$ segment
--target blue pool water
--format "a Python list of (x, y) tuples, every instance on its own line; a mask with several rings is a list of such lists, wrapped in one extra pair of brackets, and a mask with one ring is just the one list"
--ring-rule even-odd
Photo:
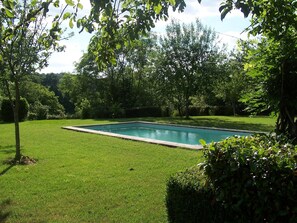
[(251, 133), (238, 131), (230, 131), (214, 129), (198, 128), (193, 127), (156, 124), (136, 122), (120, 124), (94, 125), (90, 126), (83, 126), (79, 128), (87, 129), (113, 133), (122, 135), (129, 136), (144, 138), (149, 139), (166, 141), (170, 142), (186, 144), (191, 145), (198, 145), (200, 138), (207, 142), (205, 143), (216, 142), (222, 140), (228, 137), (236, 135), (243, 136), (251, 135)]

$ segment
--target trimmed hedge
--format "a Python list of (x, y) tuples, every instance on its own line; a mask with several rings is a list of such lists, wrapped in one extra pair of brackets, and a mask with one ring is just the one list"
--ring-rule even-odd
[[(9, 99), (5, 99), (2, 101), (1, 108), (1, 117), (3, 121), (8, 122), (13, 122), (14, 120), (14, 116), (13, 111), (10, 100)], [(25, 120), (28, 114), (29, 106), (27, 101), (25, 98), (21, 98), (20, 100), (19, 111), (19, 121), (21, 121)]]
[(224, 115), (228, 116), (233, 115), (233, 111), (232, 107), (228, 106), (210, 106), (200, 107), (190, 106), (189, 109), (189, 115), (192, 116), (199, 116), (216, 115)]
[(216, 202), (213, 189), (210, 186), (206, 185), (206, 178), (205, 176), (198, 166), (187, 170), (184, 172), (178, 173), (171, 177), (170, 178), (167, 184), (166, 204), (169, 222), (181, 223), (188, 222), (186, 223), (207, 222), (216, 222), (216, 218), (222, 220), (224, 212), (221, 211), (221, 207), (218, 202)]
[(284, 222), (297, 222), (297, 147), (291, 144), (284, 138), (273, 136), (268, 136), (263, 134), (246, 137), (232, 137), (218, 143), (213, 143), (205, 146), (205, 161), (201, 166), (201, 172), (197, 171), (187, 171), (176, 175), (169, 180), (167, 191), (167, 202), (168, 218), (170, 222), (219, 222), (242, 223), (265, 222), (273, 223)]
[(156, 107), (155, 106), (151, 107), (138, 107), (126, 109), (125, 112), (127, 118), (144, 117), (162, 117), (162, 109), (160, 107)]
[(205, 154), (206, 160), (204, 166), (206, 174), (213, 186), (216, 193), (217, 201), (223, 204), (225, 211), (233, 222), (297, 222), (297, 147), (289, 143), (285, 139), (274, 136), (268, 136), (263, 134), (247, 137), (233, 137), (218, 143), (214, 143), (207, 146)]

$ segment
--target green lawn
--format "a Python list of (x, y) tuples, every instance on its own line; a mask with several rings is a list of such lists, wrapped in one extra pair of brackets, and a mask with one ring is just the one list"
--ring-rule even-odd
[[(202, 161), (201, 152), (173, 148), (103, 136), (64, 130), (60, 126), (102, 123), (110, 122), (114, 120), (55, 120), (51, 121), (31, 121), (21, 123), (22, 153), (38, 160), (37, 164), (28, 166), (10, 166), (2, 163), (8, 158), (14, 156), (14, 145), (13, 124), (0, 124), (0, 222), (166, 222), (165, 196), (166, 182), (169, 176), (178, 171), (182, 171)], [(275, 119), (269, 118), (195, 117), (189, 120), (184, 120), (176, 118), (164, 119), (144, 119), (148, 121), (171, 122), (182, 124), (192, 124), (266, 131), (273, 130)]]

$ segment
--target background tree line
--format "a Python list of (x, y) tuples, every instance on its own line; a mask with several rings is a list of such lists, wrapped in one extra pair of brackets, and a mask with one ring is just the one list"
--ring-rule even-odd
[(246, 84), (246, 74), (243, 68), (243, 53), (239, 51), (228, 52), (226, 47), (220, 45), (215, 31), (203, 25), (198, 19), (196, 22), (188, 25), (174, 21), (166, 28), (166, 35), (160, 37), (152, 33), (117, 49), (115, 53), (115, 60), (108, 63), (106, 69), (102, 69), (98, 64), (96, 58), (98, 39), (102, 33), (96, 33), (91, 40), (87, 51), (76, 64), (76, 73), (46, 74), (35, 74), (22, 83), (20, 88), (21, 96), (29, 102), (29, 119), (64, 118), (65, 116), (83, 118), (104, 118), (119, 117), (175, 115), (183, 116), (217, 114), (228, 115), (243, 114), (245, 106), (239, 101)]

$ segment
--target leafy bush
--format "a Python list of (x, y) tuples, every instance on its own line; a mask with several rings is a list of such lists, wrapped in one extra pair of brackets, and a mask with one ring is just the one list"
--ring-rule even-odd
[(189, 115), (192, 116), (204, 116), (209, 114), (208, 111), (209, 108), (207, 107), (198, 107), (190, 106), (189, 109)]
[(201, 166), (201, 170), (196, 169), (188, 170), (186, 172), (177, 174), (170, 178), (167, 187), (167, 196), (166, 200), (167, 204), (169, 222), (228, 222), (240, 223), (267, 222), (271, 223), (286, 222), (297, 222), (297, 147), (289, 143), (285, 138), (273, 136), (268, 136), (264, 134), (246, 137), (232, 137), (218, 143), (213, 143), (205, 146), (205, 161)]
[(49, 106), (45, 105), (43, 105), (38, 101), (36, 102), (30, 106), (30, 110), (29, 114), (28, 119), (33, 120), (42, 120), (47, 119), (49, 111)]
[(29, 81), (25, 81), (22, 85), (20, 89), (21, 94), (28, 102), (30, 106), (29, 113), (30, 111), (30, 118), (33, 119), (45, 119), (50, 115), (58, 115), (62, 114), (65, 111), (62, 105), (60, 104), (57, 96), (55, 96), (55, 93), (51, 91), (47, 88), (37, 83), (31, 82)]
[[(9, 99), (3, 99), (1, 106), (1, 116), (3, 121), (8, 122), (13, 122), (14, 120), (13, 107), (12, 109), (11, 103)], [(19, 121), (21, 121), (25, 120), (28, 114), (28, 112), (29, 106), (27, 101), (25, 98), (21, 98), (20, 100), (19, 109)]]
[(197, 222), (215, 222), (216, 218), (221, 220), (224, 217), (217, 214), (223, 214), (220, 205), (215, 200), (214, 193), (213, 189), (206, 184), (206, 178), (202, 171), (201, 171), (199, 167), (194, 167), (189, 169), (184, 172), (176, 174), (170, 178), (167, 184), (166, 207), (167, 207), (168, 219), (169, 222), (181, 223), (188, 222), (186, 223)]
[(297, 148), (283, 140), (276, 137), (268, 136), (263, 134), (249, 137), (233, 137), (218, 143), (212, 143), (206, 147), (204, 169), (207, 176), (215, 191), (216, 200), (221, 203), (230, 222), (297, 222)]
[(78, 116), (79, 117), (83, 119), (91, 118), (91, 105), (88, 99), (85, 98), (81, 100), (79, 104), (77, 104), (75, 109)]
[(205, 106), (201, 107), (191, 106), (189, 108), (189, 112), (190, 116), (198, 116), (215, 115), (233, 115), (233, 112), (232, 107), (228, 106)]
[(121, 104), (115, 103), (110, 107), (110, 117), (113, 118), (121, 118), (125, 117), (125, 111), (122, 107)]

